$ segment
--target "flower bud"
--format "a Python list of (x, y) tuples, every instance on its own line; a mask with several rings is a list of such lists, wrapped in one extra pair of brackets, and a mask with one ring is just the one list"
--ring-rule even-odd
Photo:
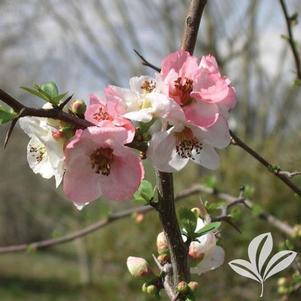
[(151, 284), (153, 285), (148, 285), (146, 289), (146, 293), (152, 295), (154, 295), (158, 293), (158, 289), (155, 285)]
[(194, 281), (192, 281), (188, 283), (188, 285), (191, 290), (192, 291), (196, 291), (199, 285), (198, 282)]
[(170, 261), (170, 255), (165, 253), (166, 254), (160, 254), (157, 258), (161, 265), (165, 265), (166, 263)]
[(195, 242), (191, 242), (189, 247), (189, 251), (188, 253), (190, 258), (194, 263), (198, 263), (198, 262), (202, 261), (205, 255), (203, 248), (200, 244), (201, 243)]
[(192, 208), (191, 211), (195, 214), (196, 214), (197, 217), (201, 217), (201, 213), (202, 213), (200, 208), (196, 207), (194, 208)]
[(64, 135), (63, 134), (60, 130), (55, 129), (53, 130), (52, 131), (52, 137), (56, 140), (63, 138)]
[(84, 115), (84, 114), (86, 110), (86, 105), (84, 101), (79, 99), (75, 100), (71, 105), (71, 109), (70, 107), (71, 112), (72, 112), (77, 115), (82, 115), (80, 116)]
[(287, 283), (287, 279), (284, 277), (280, 277), (282, 278), (279, 278), (277, 283), (279, 287), (280, 286), (285, 286)]
[(136, 257), (128, 257), (127, 261), (127, 265), (128, 269), (132, 276), (137, 277), (142, 277), (147, 275), (151, 273), (151, 271), (148, 263), (144, 258)]
[(136, 223), (138, 223), (138, 224), (143, 222), (144, 218), (144, 214), (139, 212), (137, 212), (133, 214), (133, 217)]
[(163, 254), (168, 252), (168, 245), (165, 234), (164, 232), (160, 232), (157, 237), (156, 244), (157, 246), (157, 250), (159, 254)]
[(184, 281), (180, 281), (182, 282), (179, 282), (176, 288), (177, 292), (184, 294), (185, 294), (189, 292), (189, 288), (188, 284)]

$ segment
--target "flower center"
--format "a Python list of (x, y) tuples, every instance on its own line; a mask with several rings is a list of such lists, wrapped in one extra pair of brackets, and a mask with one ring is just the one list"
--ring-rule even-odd
[(46, 149), (44, 145), (40, 145), (36, 146), (30, 146), (29, 152), (34, 156), (38, 164), (39, 163), (40, 163), (46, 155)]
[(101, 174), (106, 176), (110, 175), (111, 165), (113, 161), (113, 150), (110, 148), (97, 148), (90, 156), (90, 160), (92, 169), (94, 169), (97, 174)]
[(196, 154), (200, 154), (201, 151), (203, 147), (202, 143), (201, 143), (194, 137), (192, 132), (190, 128), (185, 127), (182, 132), (180, 132), (175, 134), (176, 138), (176, 151), (179, 156), (183, 158), (189, 158), (193, 160), (194, 160), (194, 158), (192, 154), (193, 150), (195, 150)]
[(106, 120), (112, 121), (113, 120), (112, 116), (105, 111), (104, 108), (100, 107), (97, 112), (94, 113), (93, 116), (94, 119), (99, 122), (99, 121)]
[(186, 77), (179, 77), (174, 81), (174, 85), (177, 91), (176, 93), (179, 94), (180, 92), (182, 101), (181, 100), (181, 105), (185, 106), (190, 99), (190, 93), (192, 92), (193, 88), (193, 80), (190, 79)]
[(149, 93), (153, 91), (156, 87), (156, 83), (154, 81), (148, 80), (146, 80), (142, 83), (141, 88), (145, 93)]

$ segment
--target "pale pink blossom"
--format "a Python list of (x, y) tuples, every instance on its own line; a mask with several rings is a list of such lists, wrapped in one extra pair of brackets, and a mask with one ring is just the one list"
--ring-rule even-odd
[(142, 277), (151, 274), (152, 272), (147, 261), (144, 258), (131, 256), (127, 258), (127, 267), (131, 275), (135, 277)]
[(185, 167), (189, 160), (190, 160), (211, 170), (218, 168), (219, 164), (219, 157), (214, 148), (224, 148), (230, 143), (230, 137), (226, 120), (222, 116), (214, 125), (209, 128), (201, 128), (188, 123), (180, 123), (165, 131), (154, 133), (151, 139), (147, 155), (151, 160), (156, 168), (165, 172), (171, 172), (178, 171)]
[(87, 108), (85, 114), (85, 119), (98, 126), (103, 126), (106, 124), (110, 123), (118, 127), (122, 127), (127, 130), (128, 135), (127, 142), (128, 143), (132, 142), (135, 134), (135, 128), (133, 124), (129, 120), (125, 118), (120, 115), (120, 104), (112, 99), (105, 99), (105, 100), (101, 98), (95, 94), (91, 94), (90, 99), (90, 104)]
[(209, 127), (217, 121), (220, 115), (227, 117), (227, 112), (235, 106), (235, 92), (228, 78), (221, 76), (216, 62), (214, 57), (210, 55), (202, 58), (199, 64), (198, 59), (185, 51), (180, 50), (170, 54), (162, 61), (161, 68), (161, 75), (165, 84), (168, 86), (168, 95), (176, 101), (182, 108), (185, 114), (187, 121), (201, 127)]
[(133, 150), (125, 146), (128, 140), (128, 132), (122, 127), (115, 127), (110, 124), (103, 124), (102, 127), (89, 127), (84, 130), (77, 130), (75, 137), (67, 145), (65, 151), (65, 161), (66, 171), (64, 177), (64, 194), (77, 205), (83, 205), (89, 202), (93, 201), (102, 196), (111, 200), (126, 200), (131, 198), (133, 194), (138, 188), (141, 181), (144, 175), (143, 167), (138, 157)]
[[(184, 118), (184, 113), (180, 106), (167, 96), (167, 90), (165, 91), (165, 87), (160, 77), (154, 78), (148, 76), (132, 77), (129, 83), (130, 85), (130, 89), (113, 86), (109, 86), (105, 91), (107, 98), (113, 102), (118, 103), (118, 109), (120, 114), (124, 117), (136, 122), (140, 122), (147, 123), (152, 121), (153, 119), (158, 118), (165, 120), (173, 124), (174, 123)], [(160, 93), (164, 90), (166, 93)]]

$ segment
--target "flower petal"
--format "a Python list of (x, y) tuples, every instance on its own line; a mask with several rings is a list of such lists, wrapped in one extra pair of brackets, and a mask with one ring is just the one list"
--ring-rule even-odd
[(219, 164), (219, 157), (217, 153), (214, 149), (214, 148), (208, 145), (204, 144), (203, 147), (203, 149), (197, 154), (194, 149), (193, 152), (193, 162), (194, 162), (202, 166), (211, 170), (214, 170), (218, 168)]

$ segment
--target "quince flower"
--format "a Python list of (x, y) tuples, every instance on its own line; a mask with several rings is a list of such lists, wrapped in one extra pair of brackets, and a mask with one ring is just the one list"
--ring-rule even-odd
[(190, 160), (209, 169), (214, 170), (219, 166), (219, 156), (213, 147), (224, 148), (230, 143), (230, 136), (225, 119), (221, 117), (214, 125), (209, 128), (201, 128), (188, 123), (179, 123), (166, 131), (154, 133), (151, 139), (147, 155), (152, 161), (155, 167), (164, 172), (171, 172), (178, 171), (185, 167), (189, 160)]
[(56, 183), (56, 187), (58, 187), (62, 180), (64, 172), (64, 154), (63, 149), (65, 140), (57, 136), (58, 130), (54, 127), (55, 121), (37, 117), (23, 117), (18, 121), (23, 131), (31, 138), (27, 147), (27, 160), (30, 167), (34, 173), (39, 174), (44, 178), (48, 179), (54, 176)]
[(187, 121), (201, 127), (210, 127), (217, 121), (220, 115), (227, 117), (228, 111), (234, 107), (236, 100), (235, 92), (229, 79), (221, 76), (215, 58), (211, 55), (203, 57), (199, 64), (197, 58), (191, 55), (186, 51), (180, 50), (166, 56), (161, 65), (161, 75), (164, 82), (168, 87), (168, 95), (181, 106), (185, 114)]
[(147, 123), (157, 117), (168, 120), (175, 120), (183, 118), (184, 114), (181, 108), (174, 101), (164, 94), (160, 92), (163, 88), (160, 86), (163, 84), (156, 79), (148, 76), (142, 76), (138, 77), (134, 77), (130, 79), (130, 89), (121, 88), (116, 86), (109, 86), (105, 92), (108, 99), (117, 101), (123, 107), (122, 112), (123, 117), (127, 118), (133, 121)]
[(89, 127), (84, 130), (77, 130), (75, 136), (68, 144), (65, 149), (65, 161), (66, 171), (64, 177), (64, 192), (66, 196), (78, 206), (84, 205), (102, 196), (112, 200), (126, 200), (130, 198), (138, 188), (141, 181), (144, 175), (143, 167), (138, 157), (133, 150), (125, 146), (128, 140), (128, 131), (122, 127), (116, 127), (109, 123), (101, 125), (103, 127)]

